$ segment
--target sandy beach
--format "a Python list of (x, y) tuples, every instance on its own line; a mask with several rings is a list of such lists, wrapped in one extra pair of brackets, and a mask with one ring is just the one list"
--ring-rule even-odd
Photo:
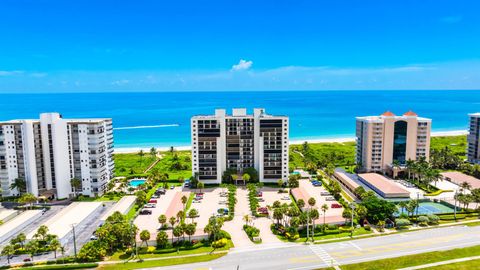
[[(321, 138), (317, 139), (295, 140), (290, 140), (290, 145), (297, 145), (302, 144), (306, 141), (309, 143), (340, 143), (351, 142), (355, 141), (355, 137), (345, 137), (341, 138)], [(467, 135), (469, 131), (465, 130), (455, 130), (453, 131), (447, 131), (431, 132), (431, 136), (434, 137), (452, 136)], [(116, 147), (114, 153), (133, 153), (138, 152), (142, 150), (146, 152), (150, 151), (150, 148), (133, 147), (125, 148), (120, 147)], [(190, 150), (192, 148), (189, 146), (174, 146), (174, 149), (178, 151)], [(166, 151), (170, 150), (170, 147), (154, 147), (160, 151)]]

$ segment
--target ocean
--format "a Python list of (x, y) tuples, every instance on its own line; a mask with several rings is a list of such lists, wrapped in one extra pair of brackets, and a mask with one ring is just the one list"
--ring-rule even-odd
[(265, 108), (267, 113), (290, 116), (290, 140), (327, 139), (353, 137), (355, 132), (355, 116), (378, 115), (388, 110), (400, 115), (411, 109), (421, 116), (432, 118), (432, 131), (442, 131), (465, 130), (468, 126), (468, 113), (480, 111), (480, 91), (433, 91), (358, 91), (278, 91), (238, 92), (234, 91), (218, 92), (173, 92), (151, 93), (91, 93), (45, 94), (0, 94), (0, 121), (14, 119), (37, 118), (41, 112), (59, 112), (66, 118), (95, 117), (113, 117), (115, 148), (188, 146), (190, 142), (190, 117), (199, 114), (213, 114), (216, 108), (226, 108), (230, 113), (232, 108), (247, 108), (250, 113), (255, 108)]

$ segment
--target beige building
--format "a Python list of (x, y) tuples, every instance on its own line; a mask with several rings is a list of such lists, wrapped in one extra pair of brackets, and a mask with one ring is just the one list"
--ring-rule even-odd
[(356, 161), (360, 166), (362, 172), (372, 172), (393, 173), (392, 164), (396, 159), (401, 165), (405, 165), (407, 160), (416, 160), (420, 157), (425, 157), (428, 161), (429, 157), (430, 141), (431, 119), (418, 117), (416, 113), (410, 111), (400, 116), (397, 116), (388, 111), (379, 116), (356, 117), (356, 134), (357, 140)]
[(467, 139), (468, 143), (467, 154), (468, 162), (480, 164), (480, 113), (471, 113), (473, 114), (469, 114), (470, 122), (469, 129), (469, 133)]

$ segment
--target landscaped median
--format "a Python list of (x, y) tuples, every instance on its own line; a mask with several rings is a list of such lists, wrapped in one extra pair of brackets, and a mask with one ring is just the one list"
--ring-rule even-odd
[[(340, 265), (342, 270), (365, 270), (376, 269), (389, 270), (398, 269), (415, 266), (450, 260), (453, 259), (476, 256), (480, 255), (480, 246), (473, 246), (471, 247), (461, 248), (444, 251), (438, 251), (405, 256), (387, 259), (378, 260), (360, 263), (344, 265)], [(477, 269), (473, 267), (474, 268), (457, 268), (460, 269)], [(457, 269), (455, 268), (445, 268), (448, 269)], [(334, 269), (332, 268), (323, 268), (326, 269)]]

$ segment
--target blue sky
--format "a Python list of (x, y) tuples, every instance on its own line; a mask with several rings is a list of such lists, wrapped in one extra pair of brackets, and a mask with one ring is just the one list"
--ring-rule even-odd
[(480, 2), (455, 0), (341, 1), (159, 1), (88, 1), (2, 0), (0, 4), (0, 92), (20, 92), (139, 91), (251, 90), (406, 89), (480, 89)]

